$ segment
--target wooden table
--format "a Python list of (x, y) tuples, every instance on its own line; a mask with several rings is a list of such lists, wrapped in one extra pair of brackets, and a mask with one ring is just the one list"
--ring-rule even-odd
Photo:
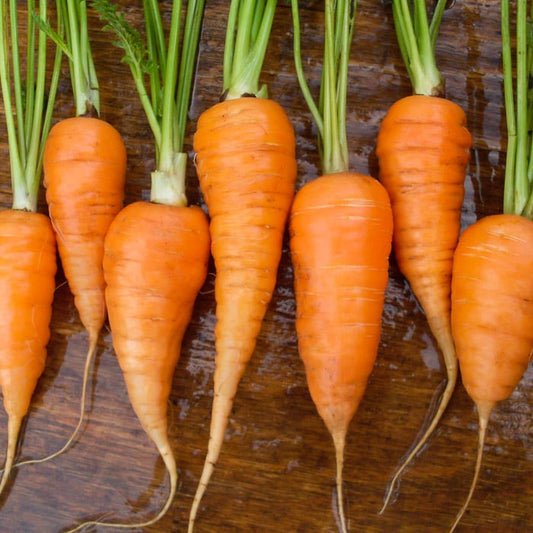
[[(382, 515), (378, 513), (389, 477), (417, 434), (436, 389), (444, 380), (443, 366), (423, 314), (392, 258), (378, 359), (365, 396), (350, 429), (346, 445), (345, 485), (350, 532), (445, 532), (466, 496), (473, 470), (477, 438), (477, 413), (460, 383), (436, 434), (404, 475), (397, 499)], [(202, 503), (197, 524), (197, 533), (276, 532), (337, 532), (334, 510), (334, 455), (331, 440), (310, 399), (298, 354), (294, 325), (295, 306), (288, 246), (285, 240), (277, 289), (267, 314), (255, 354), (240, 385), (219, 463)], [(80, 439), (72, 449), (52, 462), (16, 470), (0, 505), (0, 530), (4, 533), (61, 532), (84, 519), (99, 517), (138, 522), (156, 513), (167, 496), (168, 483), (163, 464), (132, 412), (107, 328), (101, 336), (90, 388), (89, 413)], [(444, 16), (438, 47), (438, 64), (446, 80), (446, 95), (464, 108), (475, 143), (466, 181), (463, 225), (500, 210), (506, 145), (502, 95), (498, 0), (459, 0)], [(458, 531), (502, 533), (533, 531), (533, 454), (531, 421), (533, 372), (531, 367), (514, 393), (493, 412), (479, 485)], [(170, 434), (181, 473), (179, 492), (167, 516), (146, 532), (183, 532), (203, 462), (208, 436), (214, 363), (213, 338), (215, 307), (213, 288), (214, 267), (200, 295), (175, 374), (169, 405)], [(388, 1), (360, 0), (350, 71), (348, 134), (352, 170), (377, 176), (375, 141), (381, 120), (393, 101), (411, 92), (397, 47)], [(39, 458), (59, 448), (75, 426), (87, 337), (79, 321), (68, 287), (59, 271), (47, 367), (35, 393), (20, 447), (20, 458)], [(147, 196), (154, 159), (152, 139), (127, 66), (120, 62), (123, 53), (110, 44), (111, 36), (100, 31), (101, 22), (91, 13), (90, 25), (98, 74), (102, 89), (102, 116), (122, 132), (129, 153), (126, 203)], [(299, 168), (298, 187), (319, 175), (315, 128), (301, 97), (293, 68), (291, 18), (288, 4), (280, 1), (262, 76), (271, 96), (286, 109), (296, 129)], [(186, 149), (200, 113), (218, 100), (222, 84), (222, 51), (228, 1), (207, 0)], [(302, 2), (303, 48), (309, 59), (304, 62), (314, 91), (318, 86), (322, 53), (322, 1)], [(0, 202), (10, 207), (9, 165), (4, 122), (0, 125)], [(73, 114), (69, 82), (65, 64), (55, 120)], [(119, 1), (133, 25), (141, 27), (140, 1)], [(190, 203), (203, 203), (191, 164), (188, 184)], [(5, 429), (0, 435), (0, 450), (5, 448)], [(6, 417), (1, 411), (0, 428), (6, 428)]]

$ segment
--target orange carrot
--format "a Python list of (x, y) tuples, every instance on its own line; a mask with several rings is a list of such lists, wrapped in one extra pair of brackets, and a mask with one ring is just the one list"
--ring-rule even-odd
[(456, 374), (454, 349), (450, 326), (450, 287), (453, 256), (460, 230), (460, 216), (464, 193), (465, 168), (468, 163), (471, 137), (465, 127), (466, 117), (460, 107), (446, 99), (432, 96), (414, 95), (404, 98), (393, 104), (382, 123), (377, 142), (380, 179), (390, 193), (395, 222), (394, 235), (394, 253), (399, 269), (408, 280), (413, 291), (423, 308), (432, 331), (442, 351), (450, 374)]
[(85, 0), (78, 2), (59, 2), (59, 14), (66, 29), (67, 41), (63, 45), (70, 53), (71, 80), (76, 108), (76, 116), (61, 121), (52, 127), (45, 143), (43, 158), (44, 182), (49, 213), (56, 236), (62, 267), (82, 323), (88, 333), (89, 343), (84, 368), (80, 398), (80, 412), (77, 424), (67, 440), (60, 449), (43, 458), (26, 460), (17, 465), (45, 462), (63, 453), (74, 441), (83, 423), (89, 374), (100, 333), (106, 318), (106, 312), (104, 292), (105, 286), (102, 266), (104, 238), (111, 222), (123, 205), (126, 164), (126, 150), (120, 134), (109, 123), (89, 115), (99, 113), (99, 91), (87, 34), (87, 17)]
[(337, 458), (337, 491), (341, 520), (344, 524), (342, 487), (343, 453), (348, 427), (361, 401), (378, 352), (384, 296), (388, 278), (388, 259), (391, 248), (392, 228), (392, 215), (388, 195), (380, 183), (373, 178), (355, 173), (337, 173), (322, 176), (307, 184), (298, 191), (291, 211), (290, 224), (292, 261), (294, 266), (296, 309), (296, 327), (300, 357), (304, 362), (309, 390), (317, 409), (333, 439)]
[[(297, 0), (292, 1), (295, 62), (302, 91), (319, 129), (319, 150), (324, 174), (303, 186), (296, 194), (291, 210), (289, 227), (291, 256), (294, 269), (294, 284), (296, 304), (296, 329), (300, 356), (304, 364), (310, 395), (333, 440), (336, 457), (336, 479), (338, 511), (341, 531), (347, 532), (343, 498), (343, 470), (345, 441), (349, 425), (359, 407), (377, 356), (381, 331), (381, 320), (388, 277), (389, 257), (392, 245), (392, 213), (390, 200), (385, 187), (374, 178), (350, 171), (345, 126), (345, 96), (351, 39), (355, 22), (355, 1), (325, 1), (325, 35), (323, 69), (319, 109), (315, 106), (303, 72), (300, 48), (300, 26)], [(343, 43), (338, 62), (332, 63), (330, 53), (336, 41)]]
[[(196, 297), (206, 278), (209, 253), (209, 229), (205, 213), (198, 207), (184, 207), (146, 202), (136, 202), (123, 209), (113, 222), (105, 240), (104, 272), (107, 285), (106, 296), (114, 347), (123, 373), (131, 403), (145, 431), (155, 443), (171, 476), (171, 495), (177, 490), (177, 468), (167, 432), (167, 410), (173, 375), (179, 357), (183, 336), (190, 321)], [(170, 496), (160, 515), (165, 513), (173, 500)]]
[(62, 448), (45, 458), (27, 462), (40, 462), (51, 459), (66, 450), (76, 437), (83, 422), (88, 379), (100, 332), (105, 322), (106, 312), (104, 291), (105, 287), (102, 264), (104, 249), (104, 238), (111, 222), (123, 205), (126, 164), (126, 151), (120, 134), (109, 123), (97, 118), (79, 116), (62, 120), (51, 129), (45, 148), (43, 165), (44, 169), (44, 182), (50, 217), (56, 234), (59, 256), (82, 323), (89, 335), (89, 344), (83, 376), (79, 419), (77, 425)]
[[(198, 509), (219, 456), (238, 384), (253, 353), (264, 315), (275, 287), (287, 217), (294, 193), (296, 172), (295, 141), (292, 125), (281, 106), (269, 99), (252, 96), (258, 94), (257, 79), (241, 83), (239, 65), (233, 64), (235, 78), (231, 81), (225, 76), (226, 99), (207, 110), (200, 116), (194, 138), (197, 173), (210, 217), (211, 249), (216, 269), (215, 292), (216, 305), (214, 397), (212, 407), (209, 443), (204, 465), (189, 516), (189, 533), (193, 530)], [(266, 45), (276, 4), (275, 0), (267, 0), (260, 31)], [(252, 62), (252, 52), (258, 49), (248, 41), (251, 51), (249, 57), (241, 50), (231, 57), (244, 57), (247, 64), (256, 64), (258, 77), (262, 61)], [(235, 0), (230, 7), (229, 24), (230, 30), (240, 4)], [(241, 16), (238, 32), (251, 31)], [(248, 5), (250, 15), (254, 10), (254, 5)], [(227, 33), (233, 40), (233, 31)], [(226, 46), (233, 42), (227, 39)]]
[[(532, 52), (527, 23), (528, 14), (527, 1), (519, 0), (516, 4), (516, 38), (512, 41), (510, 29), (510, 6), (508, 0), (501, 3), (502, 46), (505, 104), (508, 135), (506, 162), (503, 213), (484, 217), (474, 223), (462, 233), (455, 253), (453, 265), (451, 322), (463, 384), (478, 411), (478, 437), (477, 454), (473, 478), (466, 500), (456, 516), (450, 531), (454, 531), (470, 503), (480, 474), (485, 438), (490, 415), (497, 403), (509, 397), (527, 369), (533, 354), (533, 276), (533, 189), (528, 172), (532, 158), (529, 119), (532, 109), (528, 95), (533, 73), (528, 59)], [(512, 42), (516, 43), (516, 66), (512, 60)], [(516, 94), (513, 83), (516, 72)]]
[(4, 488), (13, 464), (21, 423), (29, 408), (31, 398), (37, 382), (45, 367), (46, 349), (50, 336), (49, 324), (51, 319), (53, 295), (55, 290), (56, 252), (55, 238), (48, 217), (39, 213), (14, 210), (0, 211), (0, 252), (2, 259), (0, 266), (0, 288), (2, 296), (0, 303), (0, 330), (2, 334), (2, 345), (0, 359), (0, 385), (4, 399), (4, 406), (8, 416), (8, 448), (0, 490)]
[(104, 294), (105, 285), (102, 266), (104, 238), (111, 222), (123, 205), (126, 164), (126, 150), (120, 134), (108, 123), (97, 118), (80, 116), (63, 120), (51, 129), (45, 148), (43, 165), (46, 196), (50, 215), (57, 237), (58, 249), (64, 272), (74, 297), (81, 321), (89, 333), (91, 348), (93, 354), (98, 336), (106, 317)]
[[(2, 296), (0, 303), (0, 330), (2, 337), (0, 352), (0, 386), (8, 418), (6, 458), (0, 483), (0, 493), (5, 488), (13, 466), (22, 420), (28, 412), (34, 390), (45, 367), (55, 286), (56, 262), (56, 241), (49, 218), (37, 212), (42, 160), (43, 141), (48, 133), (58, 84), (61, 60), (61, 54), (57, 47), (48, 89), (47, 83), (47, 38), (41, 31), (37, 39), (33, 3), (28, 3), (27, 34), (32, 45), (27, 51), (29, 66), (25, 74), (27, 79), (22, 81), (18, 43), (18, 21), (17, 6), (0, 1), (0, 83), (9, 144), (12, 188), (13, 194), (12, 208), (0, 211), (0, 289)], [(41, 23), (47, 20), (47, 3), (41, 0), (37, 16)], [(49, 98), (45, 104), (45, 93)]]
[(490, 414), (497, 403), (508, 398), (526, 371), (533, 352), (533, 257), (533, 221), (521, 216), (510, 214), (501, 214), (485, 217), (468, 227), (461, 236), (454, 258), (452, 285), (452, 324), (463, 384), (477, 407), (479, 420), (479, 434), (478, 451), (474, 478), (466, 501), (456, 518), (452, 531), (461, 519), (471, 499), (479, 475), (486, 431)]
[[(131, 404), (144, 430), (155, 444), (169, 473), (170, 488), (167, 500), (156, 516), (136, 524), (95, 521), (81, 523), (71, 531), (76, 531), (92, 524), (120, 528), (147, 527), (162, 518), (171, 506), (178, 484), (177, 465), (169, 438), (167, 422), (168, 401), (184, 334), (191, 318), (196, 297), (206, 278), (210, 241), (207, 217), (200, 207), (187, 205), (186, 182), (187, 154), (183, 151), (186, 121), (201, 19), (203, 14), (204, 1), (192, 1), (187, 4), (186, 21), (182, 38), (179, 30), (182, 13), (181, 2), (176, 0), (173, 5), (168, 41), (164, 36), (158, 4), (155, 0), (143, 4), (148, 42), (167, 42), (168, 49), (145, 46), (140, 36), (108, 0), (97, 0), (93, 4), (108, 27), (115, 32), (123, 48), (155, 139), (156, 151), (156, 168), (152, 173), (151, 202), (137, 201), (123, 208), (112, 222), (105, 238), (103, 268), (106, 286), (105, 295), (114, 348), (123, 374)], [(144, 60), (151, 53), (150, 59), (163, 68), (145, 70)], [(152, 99), (148, 98), (144, 86), (146, 74), (151, 76)]]
[[(459, 237), (466, 168), (469, 162), (472, 139), (466, 127), (466, 116), (458, 105), (437, 95), (441, 92), (441, 78), (436, 66), (434, 45), (445, 1), (439, 0), (435, 8), (430, 31), (424, 1), (415, 1), (414, 20), (426, 22), (417, 25), (420, 50), (410, 44), (408, 28), (413, 32), (411, 15), (404, 10), (405, 1), (393, 0), (393, 11), (400, 47), (403, 51), (415, 94), (401, 99), (392, 105), (383, 121), (378, 135), (376, 151), (379, 163), (379, 177), (390, 194), (394, 218), (393, 248), (398, 267), (409, 283), (425, 314), (430, 328), (442, 353), (447, 373), (447, 382), (438, 404), (420, 438), (415, 441), (391, 479), (381, 512), (385, 509), (403, 471), (422, 448), (438, 424), (452, 396), (457, 380), (458, 364), (451, 332), (450, 315), (450, 298), (453, 255)], [(424, 65), (415, 63), (420, 55), (426, 58)]]
[(189, 532), (192, 528), (200, 501), (217, 462), (238, 384), (253, 353), (264, 315), (274, 290), (281, 253), (284, 230), (293, 195), (296, 170), (294, 134), (290, 122), (281, 107), (273, 101), (259, 98), (246, 97), (219, 103), (201, 115), (194, 138), (198, 176), (211, 219), (210, 230), (216, 272), (215, 289), (217, 323), (215, 328), (216, 350), (213, 401), (208, 449), (202, 474), (191, 512)]

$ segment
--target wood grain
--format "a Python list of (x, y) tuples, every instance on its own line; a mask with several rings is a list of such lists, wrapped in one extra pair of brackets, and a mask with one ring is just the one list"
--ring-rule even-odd
[[(436, 388), (441, 384), (445, 372), (423, 314), (392, 260), (379, 355), (365, 397), (350, 428), (346, 447), (345, 480), (349, 529), (354, 532), (446, 532), (466, 495), (473, 471), (476, 445), (477, 414), (460, 383), (436, 434), (404, 475), (397, 499), (382, 515), (377, 515), (389, 477), (418, 432)], [(252, 360), (239, 388), (220, 460), (201, 506), (197, 524), (197, 533), (276, 532), (337, 532), (334, 510), (334, 455), (331, 441), (310, 399), (296, 345), (291, 265), (286, 241), (276, 289)], [(69, 452), (49, 463), (17, 469), (0, 504), (0, 531), (8, 533), (61, 532), (88, 517), (140, 521), (155, 513), (166, 498), (168, 483), (164, 467), (133, 413), (113, 350), (109, 330), (101, 335), (90, 391), (90, 409), (81, 438)], [(474, 140), (463, 213), (464, 227), (482, 216), (501, 211), (505, 141), (499, 35), (499, 0), (459, 0), (445, 13), (438, 46), (438, 62), (446, 81), (446, 95), (464, 108)], [(533, 372), (530, 367), (514, 394), (493, 412), (479, 485), (458, 532), (533, 532), (533, 453), (531, 420)], [(169, 514), (146, 532), (183, 532), (203, 461), (208, 437), (213, 368), (214, 274), (213, 268), (199, 297), (175, 375), (169, 410), (171, 439), (181, 472), (179, 492)], [(349, 76), (348, 129), (351, 168), (377, 176), (375, 141), (382, 117), (393, 102), (411, 91), (395, 39), (388, 1), (360, 0)], [(80, 385), (87, 340), (61, 272), (58, 277), (47, 368), (37, 388), (23, 434), (19, 458), (41, 457), (59, 448), (76, 424)], [(92, 12), (89, 23), (102, 95), (102, 116), (122, 132), (128, 151), (127, 203), (147, 196), (154, 160), (152, 139), (128, 69)], [(280, 1), (262, 76), (271, 96), (285, 108), (294, 125), (298, 142), (299, 187), (320, 173), (314, 126), (299, 92), (292, 61), (291, 18), (288, 4)], [(191, 136), (200, 113), (219, 99), (222, 83), (222, 56), (228, 1), (207, 0), (198, 64), (186, 144), (191, 153)], [(303, 44), (307, 74), (314, 91), (320, 79), (322, 1), (302, 1)], [(6, 129), (0, 121), (0, 205), (11, 206)], [(65, 64), (54, 121), (73, 114), (68, 74)], [(119, 1), (129, 21), (141, 29), (141, 1)], [(191, 203), (203, 204), (192, 163), (189, 168), (188, 192)], [(0, 450), (5, 448), (5, 431), (0, 432)], [(0, 412), (0, 428), (7, 427), (4, 412)], [(170, 1), (161, 2), (168, 16)]]

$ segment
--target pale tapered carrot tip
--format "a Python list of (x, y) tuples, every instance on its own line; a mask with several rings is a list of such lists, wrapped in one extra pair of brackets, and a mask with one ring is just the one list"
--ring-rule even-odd
[(86, 521), (71, 529), (66, 533), (73, 533), (91, 526), (100, 526), (108, 528), (123, 529), (135, 529), (148, 527), (156, 523), (164, 517), (172, 504), (177, 491), (178, 483), (178, 474), (176, 461), (165, 430), (164, 433), (159, 432), (159, 436), (152, 432), (151, 438), (153, 439), (164, 462), (169, 475), (170, 483), (169, 493), (164, 505), (158, 513), (153, 518), (137, 523), (94, 521)]
[(484, 401), (477, 404), (478, 414), (478, 441), (475, 468), (473, 477), (469, 491), (465, 501), (463, 505), (457, 514), (453, 523), (448, 533), (453, 533), (464, 515), (469, 505), (475, 490), (479, 477), (481, 468), (484, 444), (490, 415), (495, 405), (495, 402), (488, 402)]
[(200, 505), (207, 488), (220, 454), (222, 447), (226, 429), (233, 404), (233, 399), (235, 395), (242, 372), (236, 373), (220, 377), (224, 372), (220, 372), (220, 365), (215, 374), (214, 392), (208, 447), (201, 475), (189, 514), (188, 533), (193, 533), (195, 523)]
[(8, 419), (8, 429), (7, 446), (6, 457), (1, 481), (0, 482), (0, 494), (2, 493), (6, 485), (12, 470), (19, 436), (23, 417), (15, 415), (10, 415)]

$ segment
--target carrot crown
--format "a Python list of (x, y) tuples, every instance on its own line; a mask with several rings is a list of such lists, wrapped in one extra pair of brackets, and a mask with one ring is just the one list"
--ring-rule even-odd
[(295, 66), (299, 83), (304, 97), (318, 128), (318, 141), (323, 173), (329, 173), (347, 171), (349, 167), (346, 127), (346, 110), (348, 75), (348, 68), (351, 44), (353, 39), (357, 0), (326, 0), (324, 16), (324, 52), (321, 85), (318, 105), (316, 104), (306, 80), (302, 63), (298, 0), (291, 0), (294, 32), (294, 50)]
[(138, 31), (129, 24), (125, 18), (109, 0), (94, 0), (92, 4), (106, 25), (104, 29), (112, 31), (118, 39), (113, 43), (125, 51), (124, 61), (128, 63), (144, 110), (155, 140), (156, 154), (156, 170), (152, 173), (151, 200), (158, 203), (180, 206), (188, 205), (185, 192), (187, 154), (183, 152), (185, 132), (195, 61), (205, 0), (188, 0), (183, 35), (180, 40), (182, 0), (173, 0), (170, 29), (166, 46), (160, 9), (157, 0), (143, 0), (146, 41), (142, 39)]
[[(47, 35), (38, 29), (37, 25), (50, 25), (47, 16), (47, 1), (40, 0), (37, 15), (35, 0), (28, 0), (27, 5), (26, 70), (23, 82), (20, 57), (17, 8), (18, 2), (14, 0), (0, 0), (0, 81), (8, 138), (13, 196), (12, 208), (36, 212), (44, 146), (50, 128), (54, 104), (58, 86), (62, 52), (57, 46), (51, 77), (47, 80)], [(62, 32), (61, 21), (61, 6), (57, 5), (58, 35)]]
[(430, 22), (427, 13), (426, 0), (392, 0), (393, 17), (398, 41), (403, 60), (415, 94), (435, 96), (442, 92), (442, 81), (441, 74), (436, 65), (435, 48), (439, 29), (445, 7), (448, 0), (438, 0), (435, 7)]
[(243, 96), (254, 96), (266, 98), (268, 94), (266, 85), (259, 86), (259, 80), (270, 35), (277, 2), (277, 0), (232, 0), (230, 7), (226, 32), (223, 67), (224, 99), (234, 99)]
[[(514, 63), (513, 58), (509, 6), (509, 0), (502, 0), (501, 9), (502, 53), (505, 107), (507, 130), (507, 148), (503, 208), (503, 212), (522, 215), (533, 220), (533, 159), (532, 154), (533, 146), (530, 133), (533, 104), (530, 93), (530, 85), (533, 78), (532, 71), (533, 35), (531, 31), (530, 21), (533, 14), (533, 6), (531, 6), (528, 18), (527, 0), (517, 0), (516, 5), (516, 33), (515, 38), (516, 46)], [(513, 63), (516, 71), (516, 83), (513, 83)]]

